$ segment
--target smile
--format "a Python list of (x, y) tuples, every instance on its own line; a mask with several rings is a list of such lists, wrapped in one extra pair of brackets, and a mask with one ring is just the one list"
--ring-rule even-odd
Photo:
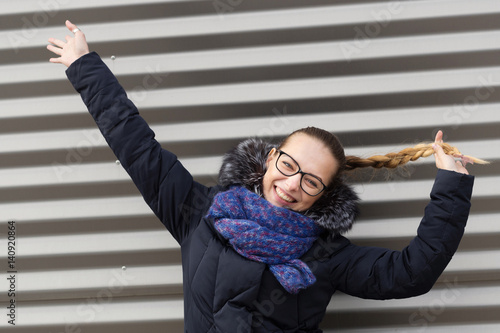
[(289, 203), (297, 202), (296, 201), (295, 199), (290, 197), (283, 192), (282, 191), (279, 187), (276, 186), (275, 189), (277, 194), (279, 198)]

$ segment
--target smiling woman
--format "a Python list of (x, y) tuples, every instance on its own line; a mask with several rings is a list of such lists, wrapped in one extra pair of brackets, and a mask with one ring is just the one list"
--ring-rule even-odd
[[(183, 264), (184, 320), (186, 332), (322, 332), (319, 326), (332, 296), (336, 290), (363, 298), (380, 299), (412, 297), (428, 291), (450, 261), (460, 242), (468, 216), (474, 177), (470, 176), (461, 161), (455, 161), (452, 155), (463, 156), (442, 142), (443, 133), (439, 131), (432, 146), (424, 145), (395, 154), (365, 159), (346, 155), (337, 137), (327, 131), (311, 127), (298, 130), (290, 135), (278, 146), (255, 139), (245, 140), (225, 155), (217, 186), (207, 187), (195, 181), (174, 154), (162, 148), (151, 130), (114, 76), (96, 53), (89, 51), (83, 32), (68, 20), (66, 27), (75, 34), (64, 41), (51, 39), (48, 49), (59, 56), (49, 61), (68, 65), (67, 76), (80, 95), (108, 143), (156, 215), (181, 246)], [(350, 229), (356, 217), (358, 197), (342, 178), (344, 171), (359, 167), (393, 167), (432, 153), (436, 158), (437, 174), (430, 200), (420, 225), (418, 235), (402, 252), (381, 248), (356, 246), (341, 234)]]
[[(340, 163), (337, 160), (330, 152), (329, 148), (322, 142), (315, 138), (303, 133), (298, 133), (291, 137), (282, 145), (279, 151), (274, 149), (270, 152), (269, 157), (266, 163), (267, 171), (263, 179), (263, 194), (266, 199), (276, 206), (286, 207), (296, 211), (304, 211), (311, 207), (316, 200), (320, 197), (323, 192), (326, 185), (333, 183), (334, 177), (338, 172)], [(275, 166), (270, 169), (270, 165)]]

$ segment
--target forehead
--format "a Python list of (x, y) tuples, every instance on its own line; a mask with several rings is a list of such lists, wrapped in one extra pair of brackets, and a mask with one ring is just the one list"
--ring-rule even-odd
[(336, 169), (337, 163), (328, 148), (321, 141), (306, 134), (299, 133), (290, 137), (280, 149), (294, 158), (298, 163), (304, 172), (315, 174), (324, 180), (328, 180), (330, 176)]

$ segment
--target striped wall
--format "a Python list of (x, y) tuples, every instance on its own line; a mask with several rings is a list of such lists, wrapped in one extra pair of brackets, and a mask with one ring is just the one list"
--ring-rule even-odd
[[(342, 139), (348, 154), (366, 155), (390, 152), (433, 137), (439, 128), (444, 130), (447, 141), (459, 147), (463, 153), (490, 160), (490, 166), (469, 166), (476, 179), (471, 217), (460, 249), (432, 291), (420, 297), (396, 301), (369, 301), (338, 294), (333, 298), (322, 326), (325, 332), (498, 332), (500, 328), (500, 164), (500, 6), (497, 0), (376, 1), (185, 0), (20, 0), (2, 2), (0, 9), (0, 299), (0, 331), (49, 333), (72, 332), (182, 332), (182, 291), (179, 247), (149, 210), (96, 129), (84, 106), (66, 79), (63, 66), (48, 63), (51, 54), (45, 49), (48, 37), (65, 38), (64, 20), (69, 18), (84, 31), (92, 49), (98, 52), (117, 76), (167, 149), (174, 151), (199, 182), (214, 184), (222, 154), (245, 137), (258, 136), (275, 141), (297, 128), (310, 124), (332, 131)], [(363, 201), (361, 217), (349, 236), (354, 243), (401, 249), (414, 235), (436, 173), (432, 157), (394, 172), (358, 172), (350, 178)], [(15, 244), (9, 261), (9, 237)], [(15, 314), (15, 327), (8, 322), (11, 311)]]

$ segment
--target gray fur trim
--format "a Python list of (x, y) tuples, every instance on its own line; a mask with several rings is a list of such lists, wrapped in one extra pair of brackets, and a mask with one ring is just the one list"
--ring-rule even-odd
[[(233, 149), (224, 155), (222, 165), (219, 174), (219, 184), (224, 187), (228, 187), (232, 185), (238, 185), (243, 186), (252, 191), (261, 193), (262, 180), (266, 170), (266, 160), (271, 149), (276, 146), (260, 139), (252, 138), (244, 141), (239, 144)], [(303, 214), (314, 219), (316, 223), (329, 231), (333, 234), (342, 234), (350, 230), (359, 212), (357, 205), (359, 198), (349, 185), (345, 184), (342, 179), (339, 178), (333, 189), (323, 194), (313, 206)]]

